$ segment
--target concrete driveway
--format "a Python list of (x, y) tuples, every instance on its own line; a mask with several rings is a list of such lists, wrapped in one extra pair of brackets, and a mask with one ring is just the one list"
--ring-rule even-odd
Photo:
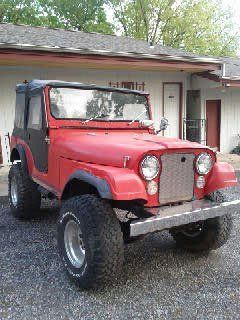
[[(151, 235), (141, 241), (127, 245), (125, 249), (125, 262), (123, 271), (117, 280), (107, 287), (98, 290), (82, 291), (66, 277), (57, 252), (56, 239), (56, 221), (58, 214), (58, 209), (47, 202), (41, 212), (41, 218), (26, 222), (16, 220), (10, 215), (9, 208), (6, 202), (2, 200), (0, 207), (0, 230), (1, 234), (0, 249), (0, 319), (25, 320), (39, 319), (43, 320), (48, 319), (86, 319), (90, 320), (99, 319), (199, 319), (239, 319), (240, 309), (240, 219), (238, 211), (234, 213), (234, 227), (231, 239), (225, 246), (218, 250), (209, 254), (196, 255), (176, 248), (175, 243), (167, 232)], [(228, 191), (229, 197), (235, 197), (240, 195), (240, 185)]]

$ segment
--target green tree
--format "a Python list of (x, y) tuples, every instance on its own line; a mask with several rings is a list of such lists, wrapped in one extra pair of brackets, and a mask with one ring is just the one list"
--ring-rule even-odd
[(48, 18), (43, 12), (39, 1), (23, 0), (0, 0), (0, 22), (12, 23), (16, 24), (39, 25), (44, 25), (49, 23)]
[(239, 39), (237, 34), (233, 32), (233, 25), (231, 17), (231, 11), (222, 10), (218, 0), (127, 0), (123, 1), (119, 0), (109, 0), (109, 4), (111, 5), (116, 21), (120, 27), (124, 35), (148, 41), (150, 43), (155, 43), (176, 48), (181, 48), (189, 52), (201, 54), (220, 56), (229, 55), (235, 55)]
[(0, 0), (0, 22), (5, 22), (18, 24), (37, 25), (42, 26), (55, 27), (85, 31), (88, 32), (113, 33), (113, 27), (107, 20), (104, 7), (106, 0), (83, 0), (81, 1), (71, 0)]
[(83, 0), (79, 1), (73, 0), (40, 0), (45, 11), (50, 16), (58, 17), (56, 18), (62, 26), (67, 29), (73, 29), (81, 31), (92, 32), (109, 33), (113, 33), (113, 28), (111, 24), (107, 20), (104, 8), (105, 3), (106, 5), (106, 0)]

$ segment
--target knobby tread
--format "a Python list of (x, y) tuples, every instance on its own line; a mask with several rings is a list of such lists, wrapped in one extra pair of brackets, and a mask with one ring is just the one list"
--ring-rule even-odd
[[(28, 175), (23, 172), (20, 162), (12, 165), (9, 172), (8, 179), (8, 190), (9, 202), (11, 211), (15, 217), (22, 219), (29, 219), (38, 216), (41, 204), (41, 195), (37, 188), (37, 185), (32, 181)], [(14, 176), (17, 182), (18, 196), (18, 201), (17, 206), (14, 206), (11, 200), (11, 195), (10, 197), (11, 189), (11, 181)]]
[[(191, 251), (208, 251), (215, 250), (223, 246), (227, 242), (230, 237), (233, 225), (233, 222), (231, 214), (227, 214), (222, 216), (206, 220), (203, 225), (202, 232), (195, 237), (189, 237), (183, 233), (178, 230), (170, 230), (170, 232), (176, 242), (178, 246)], [(213, 201), (220, 203), (226, 201), (225, 197), (221, 190), (216, 190), (218, 191), (212, 193), (208, 195), (208, 198)]]
[[(104, 284), (109, 281), (110, 278), (114, 278), (120, 273), (123, 262), (123, 238), (119, 222), (110, 204), (94, 195), (83, 195), (81, 196), (77, 196), (65, 201), (60, 212), (60, 216), (58, 224), (58, 238), (60, 253), (65, 263), (64, 263), (70, 276), (76, 280), (80, 286), (86, 288), (93, 287)], [(69, 265), (66, 265), (66, 260), (62, 251), (64, 248), (62, 243), (63, 241), (63, 230), (67, 216), (66, 215), (67, 212), (72, 212), (79, 220), (81, 225), (82, 231), (90, 250), (90, 257), (86, 255), (87, 265), (84, 274), (81, 274), (80, 270), (73, 270)], [(65, 219), (62, 218), (64, 215)]]

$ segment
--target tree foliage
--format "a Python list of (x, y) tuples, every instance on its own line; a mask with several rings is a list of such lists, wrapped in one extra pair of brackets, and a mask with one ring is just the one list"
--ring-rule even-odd
[(105, 0), (83, 0), (81, 1), (69, 0), (0, 0), (0, 22), (6, 22), (10, 23), (21, 24), (45, 26), (79, 30), (88, 32), (113, 33), (113, 27), (107, 20), (104, 8)]
[(39, 1), (23, 0), (1, 0), (0, 3), (0, 22), (13, 23), (17, 24), (38, 25), (48, 24), (48, 18), (43, 14)]
[(72, 29), (90, 32), (113, 33), (113, 29), (111, 24), (107, 21), (106, 14), (104, 8), (105, 0), (83, 0), (79, 1), (73, 0), (41, 0), (42, 5), (45, 11), (50, 16), (56, 17), (60, 25), (67, 29)]
[(109, 0), (109, 4), (111, 5), (116, 21), (119, 25), (124, 35), (148, 41), (150, 43), (157, 43), (176, 48), (181, 48), (189, 52), (211, 55), (235, 55), (238, 41), (237, 35), (233, 33), (233, 26), (231, 16), (231, 11), (222, 10), (218, 0), (127, 0), (123, 1), (119, 0)]

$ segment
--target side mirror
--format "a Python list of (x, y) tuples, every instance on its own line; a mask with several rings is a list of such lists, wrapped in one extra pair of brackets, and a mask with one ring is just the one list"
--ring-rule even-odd
[(162, 117), (160, 123), (160, 127), (158, 131), (156, 132), (158, 133), (162, 131), (166, 130), (169, 124), (168, 119), (164, 117)]

